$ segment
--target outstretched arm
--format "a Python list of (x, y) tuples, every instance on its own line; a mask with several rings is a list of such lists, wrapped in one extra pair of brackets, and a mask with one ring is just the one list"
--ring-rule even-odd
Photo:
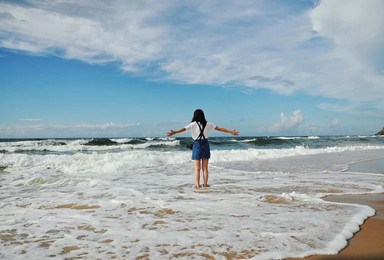
[(171, 137), (172, 135), (180, 133), (186, 131), (186, 129), (184, 128), (182, 128), (176, 131), (172, 130), (171, 130), (167, 133), (167, 137)]
[(229, 130), (228, 129), (216, 126), (215, 129), (215, 130), (227, 133), (229, 133), (235, 136), (240, 134), (239, 133), (238, 131), (235, 130), (237, 129)]

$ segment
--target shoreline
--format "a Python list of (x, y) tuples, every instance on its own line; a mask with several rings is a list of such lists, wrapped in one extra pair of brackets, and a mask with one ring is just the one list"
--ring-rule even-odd
[(286, 258), (286, 260), (326, 260), (339, 259), (347, 260), (352, 259), (376, 260), (383, 259), (384, 255), (384, 243), (383, 245), (384, 237), (384, 193), (376, 193), (374, 194), (350, 195), (345, 195), (335, 196), (333, 195), (325, 197), (324, 200), (332, 202), (350, 203), (357, 204), (368, 205), (376, 210), (376, 214), (373, 216), (366, 219), (360, 227), (360, 230), (355, 233), (352, 238), (348, 240), (347, 246), (335, 255), (315, 255), (302, 258)]

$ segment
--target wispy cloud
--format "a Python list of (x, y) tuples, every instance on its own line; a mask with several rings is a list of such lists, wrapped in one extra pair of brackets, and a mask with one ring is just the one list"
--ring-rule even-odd
[(335, 127), (336, 126), (340, 123), (340, 119), (333, 119), (331, 123), (331, 127)]
[(136, 135), (141, 132), (137, 130), (141, 127), (141, 123), (119, 124), (114, 123), (110, 123), (100, 124), (92, 124), (82, 123), (74, 125), (61, 125), (45, 124), (23, 125), (4, 126), (0, 126), (0, 137), (15, 137), (19, 138), (24, 137), (39, 137), (43, 136), (48, 137), (81, 137), (85, 136), (90, 137), (101, 137), (106, 136), (110, 137), (117, 136), (131, 136)]
[(321, 103), (316, 106), (321, 109), (338, 113), (341, 113), (354, 116), (354, 117), (365, 118), (375, 118), (380, 119), (384, 118), (384, 114), (382, 110), (382, 109), (376, 107), (372, 104), (364, 102), (360, 103), (349, 103), (345, 104), (329, 103)]
[(354, 105), (348, 104), (349, 105), (344, 105), (329, 103), (321, 103), (317, 105), (318, 108), (330, 111), (337, 112), (351, 112), (355, 110), (356, 109)]
[(18, 120), (22, 121), (37, 122), (43, 120), (39, 118), (23, 118)]
[(298, 91), (310, 94), (350, 100), (354, 102), (371, 101), (383, 106), (384, 86), (384, 2), (380, 0), (361, 1), (357, 0), (321, 1), (314, 7), (312, 1), (303, 1), (296, 5), (283, 1), (200, 1), (145, 0), (141, 1), (27, 1), (28, 5), (0, 3), (0, 47), (34, 53), (55, 55), (65, 58), (76, 59), (91, 63), (117, 62), (124, 71), (149, 75), (152, 79), (171, 80), (191, 84), (227, 85), (254, 88), (266, 88), (280, 94), (288, 95)]
[(82, 60), (91, 63), (100, 63), (116, 61), (120, 62), (122, 67), (127, 70), (137, 70), (141, 64), (156, 59), (164, 43), (162, 35), (166, 34), (166, 28), (159, 26), (154, 22), (149, 22), (161, 12), (162, 6), (155, 1), (146, 1), (142, 2), (132, 1), (114, 1), (110, 2), (98, 1), (65, 2), (61, 1), (28, 1), (29, 5), (20, 5), (9, 3), (0, 4), (3, 15), (0, 18), (0, 29), (3, 34), (0, 43), (2, 47), (36, 53), (57, 55), (66, 58)]
[[(80, 124), (73, 126), (65, 126), (65, 128), (74, 128), (91, 129), (100, 129), (119, 128), (127, 128), (140, 126), (140, 123), (122, 124), (116, 124), (112, 122), (108, 123), (96, 125), (94, 124)], [(63, 127), (61, 126), (60, 126), (58, 127)]]

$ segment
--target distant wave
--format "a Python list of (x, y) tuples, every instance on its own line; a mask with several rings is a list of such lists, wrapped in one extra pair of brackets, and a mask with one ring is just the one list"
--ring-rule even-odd
[(303, 138), (301, 137), (275, 137), (275, 139), (287, 140), (291, 140)]
[(105, 138), (100, 138), (98, 139), (93, 139), (85, 144), (86, 145), (103, 146), (110, 145), (114, 145), (118, 144), (118, 143), (109, 139)]
[[(192, 142), (192, 138), (168, 138), (164, 137), (156, 138), (95, 138), (73, 139), (34, 139), (30, 140), (18, 139), (0, 139), (0, 153), (25, 153), (29, 154), (72, 153), (80, 152), (89, 153), (94, 151), (99, 152), (114, 152), (146, 149), (164, 151), (187, 151), (186, 146)], [(376, 136), (303, 136), (299, 137), (289, 136), (278, 136), (276, 137), (210, 137), (209, 141), (212, 150), (236, 150), (259, 149), (293, 149), (299, 146), (314, 149), (334, 147), (357, 146), (384, 146), (384, 138)]]

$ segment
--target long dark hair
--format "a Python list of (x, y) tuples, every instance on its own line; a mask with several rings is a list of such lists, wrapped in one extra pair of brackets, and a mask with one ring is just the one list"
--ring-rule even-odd
[(204, 110), (198, 109), (194, 111), (194, 114), (191, 122), (198, 122), (202, 124), (204, 127), (207, 123), (207, 119), (206, 121), (205, 116), (203, 111)]

